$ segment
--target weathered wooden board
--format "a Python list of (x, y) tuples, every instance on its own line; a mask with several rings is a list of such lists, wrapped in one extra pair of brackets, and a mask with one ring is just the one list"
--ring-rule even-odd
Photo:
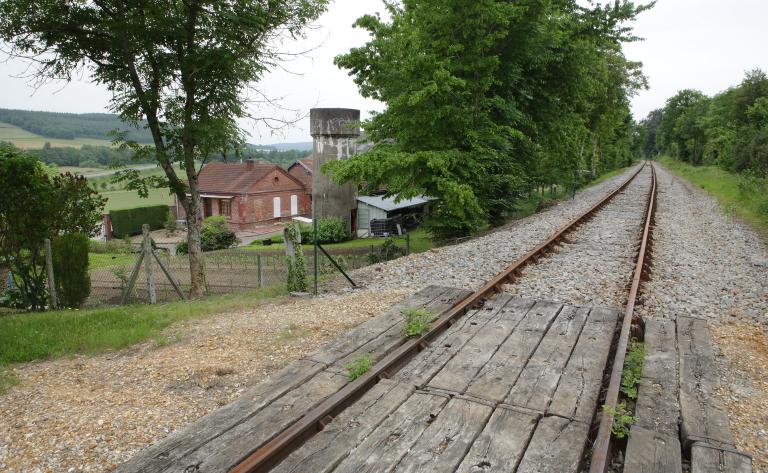
[(224, 432), (246, 421), (258, 413), (266, 406), (316, 375), (323, 369), (324, 365), (316, 362), (305, 360), (298, 360), (270, 376), (261, 383), (251, 388), (233, 403), (216, 410), (192, 423), (157, 443), (141, 451), (129, 461), (118, 468), (117, 472), (160, 472), (173, 463), (199, 447), (213, 440)]
[(549, 416), (541, 419), (525, 452), (516, 473), (541, 473), (545, 472), (576, 473), (585, 447), (589, 428), (587, 424), (554, 416)]
[(504, 473), (511, 472), (521, 459), (537, 425), (540, 415), (536, 413), (527, 412), (510, 407), (499, 406), (493, 413), (486, 426), (477, 438), (455, 473)]
[[(396, 323), (386, 330), (381, 333), (377, 336), (345, 356), (338, 359), (334, 364), (340, 367), (344, 367), (362, 356), (370, 356), (375, 360), (381, 359), (391, 351), (401, 345), (405, 338), (403, 332), (404, 318), (401, 312)], [(406, 305), (410, 308), (421, 308), (433, 314), (438, 315), (454, 306), (457, 302), (469, 295), (470, 291), (462, 289), (451, 288), (447, 288), (447, 290), (439, 296), (428, 303), (420, 305), (414, 304)]]
[(752, 462), (750, 457), (741, 453), (730, 450), (723, 450), (707, 444), (696, 442), (691, 446), (691, 473), (752, 473)]
[(547, 302), (537, 302), (528, 312), (512, 333), (501, 344), (495, 351), (489, 359), (485, 358), (479, 361), (488, 361), (481, 364), (482, 368), (469, 384), (465, 393), (478, 397), (500, 402), (506, 397), (531, 355), (538, 346), (542, 338), (563, 306), (557, 303)]
[[(638, 395), (635, 408), (636, 424), (646, 429), (676, 437), (679, 437), (679, 409), (677, 403), (677, 382), (673, 387), (666, 383), (660, 383), (653, 379), (643, 378), (638, 388)], [(673, 371), (670, 376), (676, 375)]]
[(714, 366), (714, 360), (709, 333), (705, 320), (683, 317), (677, 317), (677, 334), (679, 353), (681, 432), (684, 448), (688, 449), (694, 441), (704, 441), (711, 444), (733, 448), (734, 442), (730, 429), (729, 421), (725, 410), (716, 399), (714, 393), (719, 382)]
[(681, 448), (679, 438), (646, 429), (633, 424), (627, 446), (624, 473), (682, 473), (682, 467)]
[(397, 304), (383, 313), (359, 325), (355, 328), (316, 351), (308, 355), (308, 359), (329, 365), (341, 358), (348, 355), (367, 343), (375, 339), (402, 320), (402, 310), (409, 307), (424, 307), (454, 289), (440, 286), (428, 286), (407, 299)]
[(388, 380), (382, 380), (359, 400), (340, 414), (337, 418), (271, 470), (272, 473), (329, 473), (359, 444), (414, 392), (413, 387)]
[(457, 320), (453, 326), (431, 343), (428, 348), (422, 351), (396, 374), (393, 379), (420, 387), (424, 386), (439, 371), (480, 331), (488, 330), (502, 318), (514, 322), (520, 320), (534, 304), (533, 300), (513, 299), (509, 296), (501, 295), (486, 302), (482, 309), (470, 312)]
[(540, 312), (535, 309), (540, 305), (536, 304), (531, 310), (521, 317), (517, 311), (509, 315), (513, 316), (496, 318), (487, 324), (485, 328), (467, 342), (457, 354), (445, 364), (443, 368), (429, 381), (428, 386), (435, 388), (462, 393), (477, 374), (494, 355), (499, 347), (519, 325), (524, 324), (525, 319), (534, 318), (530, 314)]
[(397, 464), (410, 450), (430, 425), (439, 415), (449, 400), (448, 396), (442, 396), (420, 392), (416, 392), (392, 414), (346, 457), (334, 471), (336, 473), (366, 473), (391, 471)]
[(645, 324), (644, 338), (645, 352), (643, 371), (643, 377), (652, 379), (669, 388), (674, 387), (676, 397), (677, 383), (677, 377), (678, 359), (675, 321), (667, 319), (648, 319)]
[(567, 364), (547, 411), (558, 416), (579, 420), (587, 423), (591, 422), (596, 410), (603, 376), (620, 311), (610, 308), (596, 307), (591, 309), (589, 316), (576, 345)]
[(482, 430), (493, 410), (491, 406), (458, 397), (454, 397), (433, 421), (421, 437), (397, 466), (393, 472), (400, 473), (441, 472), (452, 472), (460, 464), (473, 442), (478, 433)]
[(307, 410), (340, 389), (347, 381), (346, 376), (327, 371), (323, 371), (295, 389), (268, 405), (258, 413), (223, 433), (182, 458), (163, 471), (203, 471), (207, 473), (225, 473), (261, 446), (305, 414)]
[(508, 404), (544, 412), (547, 410), (553, 394), (557, 388), (562, 373), (570, 357), (573, 348), (581, 333), (589, 313), (589, 308), (578, 308), (571, 306), (566, 306), (559, 313), (533, 354), (528, 361), (504, 402)]

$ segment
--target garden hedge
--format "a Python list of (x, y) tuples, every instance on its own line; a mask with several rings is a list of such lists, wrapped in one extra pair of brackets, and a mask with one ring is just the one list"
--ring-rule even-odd
[(163, 229), (166, 221), (169, 210), (168, 205), (155, 205), (149, 206), (110, 211), (110, 217), (112, 224), (113, 237), (120, 238), (131, 235), (142, 234), (142, 224), (148, 224), (151, 230)]

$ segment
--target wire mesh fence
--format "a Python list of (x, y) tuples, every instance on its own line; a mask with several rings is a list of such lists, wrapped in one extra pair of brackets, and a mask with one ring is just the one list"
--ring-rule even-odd
[[(281, 251), (260, 251), (238, 248), (204, 253), (206, 273), (206, 288), (208, 294), (228, 294), (287, 283), (287, 265), (285, 253)], [(114, 255), (91, 270), (91, 292), (86, 306), (117, 305), (121, 303), (132, 273), (142, 253)], [(369, 246), (350, 249), (328, 249), (329, 253), (346, 272), (364, 267), (376, 261), (370, 254), (377, 254), (378, 246)], [(170, 274), (186, 294), (191, 288), (188, 255), (172, 256), (161, 250), (154, 251)], [(153, 258), (153, 271), (158, 302), (167, 302), (179, 300), (173, 286)], [(135, 286), (126, 298), (126, 304), (146, 303), (149, 299), (145, 261), (141, 263)], [(321, 254), (318, 258), (318, 274), (329, 275), (337, 272), (330, 261)], [(308, 276), (314, 273), (313, 247), (303, 246)], [(402, 254), (406, 253), (403, 245)]]

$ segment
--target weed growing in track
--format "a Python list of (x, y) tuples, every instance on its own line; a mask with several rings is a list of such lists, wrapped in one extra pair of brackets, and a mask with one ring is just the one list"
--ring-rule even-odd
[(351, 363), (345, 366), (345, 368), (347, 371), (347, 378), (350, 382), (353, 381), (369, 371), (373, 365), (373, 359), (371, 355), (366, 355), (360, 357), (356, 359)]
[(645, 348), (644, 344), (633, 339), (630, 344), (630, 348), (625, 357), (622, 375), (621, 392), (628, 398), (633, 400), (637, 399), (637, 390), (642, 377), (645, 352)]
[(415, 337), (420, 336), (428, 330), (433, 319), (433, 314), (425, 310), (420, 309), (410, 308), (402, 311), (405, 320), (404, 329), (404, 334), (408, 337)]
[(611, 431), (615, 438), (622, 439), (630, 435), (630, 426), (637, 422), (637, 417), (633, 416), (627, 409), (623, 402), (617, 404), (616, 408), (614, 409), (606, 405), (602, 405), (603, 412), (609, 415), (613, 418), (613, 423), (611, 429)]

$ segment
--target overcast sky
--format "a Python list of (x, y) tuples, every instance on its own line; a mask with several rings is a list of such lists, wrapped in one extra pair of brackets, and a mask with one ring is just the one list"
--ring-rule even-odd
[[(632, 107), (635, 118), (641, 119), (651, 110), (663, 106), (665, 100), (682, 88), (695, 88), (711, 95), (740, 82), (745, 71), (758, 67), (768, 72), (768, 28), (764, 25), (768, 17), (768, 0), (659, 0), (656, 7), (640, 16), (634, 31), (646, 41), (626, 45), (627, 58), (643, 62), (645, 74), (649, 77), (650, 89), (633, 98)], [(273, 98), (282, 98), (283, 107), (296, 111), (267, 110), (271, 114), (289, 118), (306, 115), (311, 107), (345, 107), (362, 109), (364, 118), (369, 110), (380, 110), (384, 107), (379, 103), (360, 97), (351, 78), (333, 64), (333, 57), (367, 41), (367, 33), (352, 27), (354, 20), (365, 13), (383, 12), (382, 0), (335, 0), (304, 41), (286, 46), (286, 50), (294, 52), (315, 48), (309, 55), (285, 64), (285, 70), (272, 71), (257, 87)], [(109, 95), (103, 88), (89, 83), (87, 76), (66, 85), (49, 84), (35, 92), (23, 78), (14, 77), (24, 72), (26, 66), (17, 60), (0, 63), (0, 108), (11, 108), (82, 113), (107, 110)], [(254, 143), (309, 141), (307, 116), (282, 133), (273, 134), (266, 128), (247, 121), (242, 124)], [(254, 114), (264, 115), (264, 111), (253, 110)]]

